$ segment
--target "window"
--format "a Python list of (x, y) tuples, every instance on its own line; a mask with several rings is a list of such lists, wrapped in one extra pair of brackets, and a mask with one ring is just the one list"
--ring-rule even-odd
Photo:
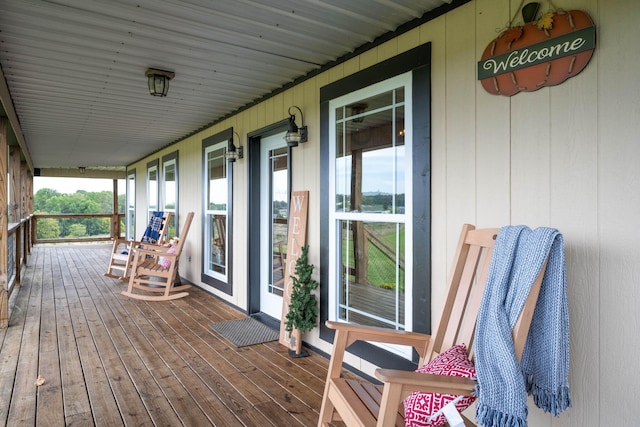
[(335, 278), (337, 286), (329, 290), (330, 318), (362, 324), (403, 330), (411, 328), (411, 319), (408, 314), (406, 293), (411, 291), (411, 271), (406, 271), (405, 265), (412, 265), (411, 252), (405, 249), (412, 244), (411, 225), (406, 213), (406, 189), (411, 187), (410, 144), (405, 145), (405, 139), (411, 142), (410, 123), (405, 123), (405, 109), (410, 109), (411, 80), (409, 73), (330, 101), (330, 121), (333, 125), (330, 133), (331, 177), (334, 183), (331, 192), (333, 203), (329, 220), (329, 246), (334, 249), (334, 255), (330, 260), (330, 275)]
[(127, 171), (126, 203), (126, 238), (131, 240), (135, 240), (135, 212), (136, 190), (136, 173), (135, 169)]
[(158, 166), (159, 162), (157, 159), (147, 164), (147, 222), (152, 218), (152, 212), (158, 211), (159, 205), (159, 197), (158, 174)]
[(177, 236), (179, 232), (177, 225), (179, 224), (178, 217), (178, 158), (178, 151), (162, 157), (162, 210), (165, 212), (170, 212), (171, 216), (166, 233), (167, 237)]
[[(320, 296), (321, 338), (331, 342), (333, 333), (322, 326), (324, 320), (329, 319), (403, 330), (430, 332), (430, 129), (430, 68), (430, 45), (426, 44), (321, 88), (321, 135), (320, 158), (321, 163), (320, 244), (328, 249), (320, 254)], [(357, 343), (350, 347), (351, 352), (375, 364), (398, 367), (410, 367), (416, 358), (409, 349), (402, 347), (384, 347), (389, 352), (374, 351), (371, 344)]]
[(231, 290), (230, 281), (230, 265), (229, 258), (231, 253), (230, 224), (232, 199), (230, 171), (229, 165), (234, 164), (227, 161), (225, 155), (228, 150), (233, 131), (231, 129), (203, 140), (204, 198), (204, 210), (205, 214), (203, 236), (204, 240), (203, 245), (204, 249), (202, 281), (230, 294)]

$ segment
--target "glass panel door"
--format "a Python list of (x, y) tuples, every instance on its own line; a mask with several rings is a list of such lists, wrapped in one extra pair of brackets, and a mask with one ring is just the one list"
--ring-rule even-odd
[(287, 246), (288, 209), (289, 190), (288, 185), (288, 149), (281, 133), (270, 137), (264, 138), (261, 142), (261, 251), (261, 311), (280, 320), (282, 307), (282, 297), (284, 289), (285, 269)]

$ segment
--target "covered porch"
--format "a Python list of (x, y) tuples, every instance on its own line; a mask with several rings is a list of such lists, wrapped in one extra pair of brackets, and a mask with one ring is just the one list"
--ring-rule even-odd
[[(169, 302), (155, 303), (132, 300), (120, 294), (126, 284), (102, 275), (110, 253), (110, 244), (62, 244), (58, 245), (37, 245), (33, 247), (19, 287), (11, 294), (9, 327), (0, 331), (0, 419), (8, 425), (131, 425), (308, 426), (317, 424), (328, 360), (312, 351), (310, 357), (293, 359), (277, 341), (245, 347), (237, 348), (210, 327), (212, 322), (243, 318), (244, 314), (196, 287), (192, 288), (188, 297)], [(45, 380), (41, 386), (34, 385), (39, 375)]]

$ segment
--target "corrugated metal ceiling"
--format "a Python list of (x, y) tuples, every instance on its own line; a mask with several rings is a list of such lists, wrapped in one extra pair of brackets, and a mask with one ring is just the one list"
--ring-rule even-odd
[[(451, 0), (185, 0), (0, 0), (0, 64), (35, 167), (124, 166), (246, 105), (390, 32)], [(162, 98), (149, 96), (144, 71), (149, 67), (172, 71), (177, 75), (170, 83), (169, 96)]]

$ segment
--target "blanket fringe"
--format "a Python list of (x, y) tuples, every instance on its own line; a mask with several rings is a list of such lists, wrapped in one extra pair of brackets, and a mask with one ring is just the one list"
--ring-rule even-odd
[(544, 389), (533, 383), (533, 379), (531, 375), (527, 375), (526, 382), (527, 393), (532, 396), (536, 406), (555, 416), (559, 416), (562, 412), (571, 407), (571, 402), (569, 388), (566, 386), (560, 386), (556, 392), (554, 392)]
[(481, 425), (485, 427), (527, 427), (526, 414), (524, 418), (511, 414), (507, 414), (492, 408), (487, 405), (481, 404), (476, 408), (476, 421)]

